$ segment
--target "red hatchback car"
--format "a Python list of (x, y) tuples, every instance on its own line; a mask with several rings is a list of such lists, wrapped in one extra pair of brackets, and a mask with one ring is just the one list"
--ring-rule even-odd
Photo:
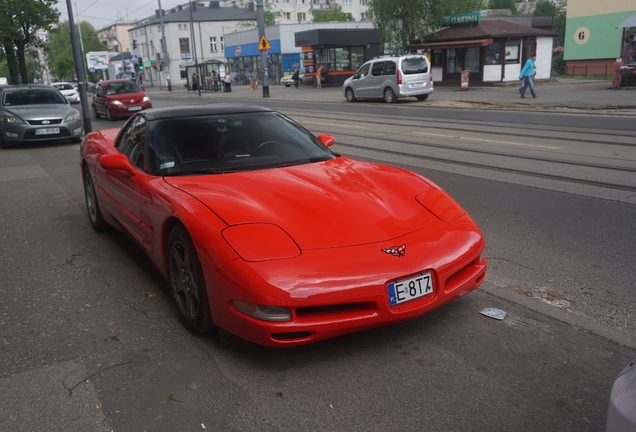
[(126, 79), (108, 80), (97, 83), (94, 89), (92, 104), (92, 109), (94, 117), (98, 119), (103, 115), (112, 120), (117, 117), (128, 117), (141, 110), (152, 108), (152, 104), (149, 98), (134, 81)]

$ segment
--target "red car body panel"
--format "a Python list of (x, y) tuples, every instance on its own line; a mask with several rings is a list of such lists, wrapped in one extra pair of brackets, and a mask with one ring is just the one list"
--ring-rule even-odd
[[(290, 346), (304, 344), (382, 325), (412, 319), (476, 289), (484, 279), (487, 265), (482, 255), (486, 244), (479, 228), (458, 204), (438, 187), (421, 176), (399, 168), (349, 159), (342, 156), (328, 161), (281, 168), (226, 174), (161, 177), (122, 169), (105, 169), (99, 162), (101, 155), (118, 153), (114, 146), (117, 129), (88, 133), (81, 149), (83, 170), (88, 168), (94, 181), (104, 221), (133, 237), (166, 277), (166, 241), (171, 228), (180, 223), (186, 227), (194, 243), (202, 265), (213, 319), (217, 326), (245, 339), (267, 346)], [(435, 288), (431, 294), (391, 307), (386, 284), (429, 271)], [(292, 320), (283, 322), (264, 321), (247, 315), (231, 306), (235, 299), (262, 305), (285, 306), (292, 310)]]

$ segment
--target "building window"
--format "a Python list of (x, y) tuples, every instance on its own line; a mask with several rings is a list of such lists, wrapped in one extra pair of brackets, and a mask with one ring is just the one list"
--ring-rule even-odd
[(300, 22), (306, 21), (306, 13), (299, 13), (297, 14), (298, 22)]
[(360, 5), (366, 5), (368, 1), (369, 0), (360, 0)]
[(285, 20), (290, 21), (291, 19), (291, 13), (289, 12), (285, 12), (284, 15)]
[(210, 37), (210, 51), (213, 52), (217, 52), (217, 44), (216, 37)]
[(220, 38), (221, 51), (224, 51), (225, 49), (225, 45), (224, 38), (222, 35)]
[(188, 24), (186, 23), (187, 24), (183, 24), (183, 29), (186, 30), (188, 29)]
[(351, 0), (343, 0), (343, 4), (346, 5), (351, 5)]
[(312, 3), (315, 4), (319, 4), (320, 2), (320, 0), (312, 0)]
[(506, 43), (505, 50), (505, 63), (520, 63), (520, 41), (512, 41)]
[(501, 51), (500, 42), (494, 42), (493, 44), (489, 45), (485, 48), (485, 64), (501, 64)]
[(296, 3), (299, 4), (304, 4), (305, 2), (305, 0), (296, 0)]

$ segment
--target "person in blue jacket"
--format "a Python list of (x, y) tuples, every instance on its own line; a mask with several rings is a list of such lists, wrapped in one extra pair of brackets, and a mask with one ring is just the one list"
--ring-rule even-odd
[(533, 99), (537, 97), (534, 89), (534, 85), (533, 78), (535, 73), (536, 67), (535, 63), (536, 61), (536, 53), (531, 51), (530, 57), (525, 64), (521, 72), (519, 77), (522, 81), (521, 94), (521, 98), (525, 98), (525, 92), (529, 86)]

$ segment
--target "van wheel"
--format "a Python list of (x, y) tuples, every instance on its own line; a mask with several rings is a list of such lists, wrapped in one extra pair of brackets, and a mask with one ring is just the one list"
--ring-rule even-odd
[(429, 95), (428, 94), (424, 94), (422, 95), (417, 95), (416, 97), (418, 101), (426, 101)]
[(389, 87), (385, 89), (384, 94), (384, 101), (387, 103), (393, 103), (397, 102), (397, 98), (394, 93), (393, 90)]
[(114, 119), (114, 118), (111, 112), (108, 108), (105, 108), (107, 118), (109, 121), (113, 121)]
[(92, 106), (93, 115), (95, 119), (100, 119), (101, 117), (101, 116), (97, 111), (95, 105)]
[(354, 102), (357, 100), (355, 96), (354, 92), (352, 88), (348, 87), (346, 90), (345, 95), (348, 102)]

